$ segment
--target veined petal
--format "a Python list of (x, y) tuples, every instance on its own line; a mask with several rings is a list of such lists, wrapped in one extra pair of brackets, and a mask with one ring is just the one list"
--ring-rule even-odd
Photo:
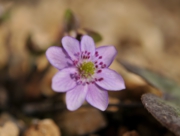
[(90, 52), (90, 56), (94, 56), (95, 52), (95, 44), (93, 39), (89, 36), (86, 35), (82, 37), (81, 42), (81, 51), (84, 52), (85, 51)]
[(112, 70), (107, 68), (104, 69), (103, 68), (101, 72), (96, 74), (96, 78), (99, 79), (103, 79), (101, 80), (96, 82), (96, 84), (103, 88), (107, 90), (117, 91), (120, 90), (125, 89), (125, 84), (123, 79), (119, 74)]
[(70, 58), (61, 47), (53, 46), (51, 48), (50, 46), (46, 52), (46, 56), (50, 63), (56, 68), (60, 70), (67, 67), (72, 66), (72, 60)]
[(85, 99), (87, 93), (88, 87), (87, 85), (77, 85), (76, 87), (66, 93), (66, 100), (67, 108), (72, 111), (73, 111), (79, 108), (83, 103)]
[(107, 108), (108, 104), (108, 92), (105, 90), (101, 88), (95, 84), (90, 84), (88, 87), (88, 91), (86, 97), (87, 102), (88, 102), (93, 106), (103, 111)]
[(102, 46), (96, 49), (97, 53), (98, 51), (99, 56), (102, 56), (102, 61), (105, 65), (106, 64), (107, 67), (109, 67), (113, 61), (117, 53), (117, 51), (115, 47), (113, 46)]
[(71, 68), (66, 68), (58, 72), (52, 79), (52, 89), (57, 92), (65, 92), (73, 88), (77, 85), (75, 80), (72, 79), (71, 74), (73, 74), (78, 71), (77, 70), (75, 67), (69, 67)]
[(81, 54), (80, 53), (80, 46), (79, 41), (74, 38), (68, 36), (64, 36), (66, 37), (63, 37), (62, 42), (63, 47), (71, 58), (73, 60), (77, 60), (77, 53)]

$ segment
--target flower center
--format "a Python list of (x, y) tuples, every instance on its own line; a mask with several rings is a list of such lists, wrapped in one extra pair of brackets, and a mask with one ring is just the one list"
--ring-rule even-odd
[(95, 72), (95, 67), (93, 62), (83, 62), (79, 67), (79, 71), (81, 75), (82, 76), (88, 78), (86, 77), (92, 76)]
[(70, 73), (71, 78), (76, 81), (77, 85), (83, 85), (92, 83), (93, 85), (96, 82), (100, 82), (105, 79), (102, 77), (100, 77), (95, 75), (101, 73), (103, 69), (107, 67), (107, 66), (102, 60), (103, 56), (99, 55), (98, 51), (95, 52), (95, 56), (92, 56), (91, 58), (91, 53), (87, 51), (82, 51), (84, 52), (78, 52), (74, 55), (77, 57), (77, 60), (73, 60), (74, 67), (75, 66), (78, 70), (79, 71), (71, 74)]

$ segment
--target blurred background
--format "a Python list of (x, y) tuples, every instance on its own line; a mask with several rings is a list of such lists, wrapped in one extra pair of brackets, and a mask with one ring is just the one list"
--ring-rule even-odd
[[(179, 119), (180, 112), (169, 108), (161, 110), (165, 116), (167, 109), (170, 109), (169, 114), (173, 113), (169, 118), (162, 119), (162, 117), (167, 117), (157, 114), (160, 110), (150, 106), (157, 103), (154, 99), (162, 98), (164, 102), (169, 101), (178, 106), (180, 105), (180, 71), (180, 40), (179, 36), (180, 30), (180, 0), (98, 0), (85, 1), (81, 0), (0, 0), (0, 136), (102, 136), (169, 136), (180, 135), (180, 122), (169, 121), (168, 119)], [(64, 98), (65, 94), (53, 92), (51, 88), (51, 80), (57, 70), (48, 63), (45, 54), (46, 49), (53, 45), (61, 46), (61, 38), (65, 35), (69, 35), (79, 39), (83, 34), (87, 34), (93, 37), (97, 46), (106, 45), (113, 45), (118, 49), (118, 54), (111, 67), (122, 75), (126, 84), (126, 89), (118, 92), (109, 92), (109, 99), (110, 103), (108, 109), (104, 112), (99, 111), (86, 103), (77, 111), (71, 112), (66, 109)], [(149, 102), (150, 97), (144, 97), (141, 102), (141, 96), (146, 93), (153, 93), (153, 101)], [(150, 107), (144, 106), (147, 102)], [(158, 108), (164, 107), (160, 105)]]

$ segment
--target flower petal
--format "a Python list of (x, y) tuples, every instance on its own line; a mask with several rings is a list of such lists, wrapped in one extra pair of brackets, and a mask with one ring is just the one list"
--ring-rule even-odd
[(108, 92), (105, 90), (101, 88), (94, 84), (91, 84), (87, 87), (89, 88), (88, 90), (88, 94), (87, 92), (86, 98), (87, 102), (88, 102), (93, 106), (103, 111), (106, 110), (106, 109), (108, 105)]
[(77, 72), (76, 68), (72, 67), (70, 68), (66, 68), (58, 72), (52, 79), (52, 89), (57, 92), (65, 92), (73, 88), (77, 85), (76, 82), (77, 81), (75, 81), (71, 78), (71, 74), (75, 74), (73, 73)]
[(82, 37), (81, 42), (81, 51), (84, 52), (85, 51), (90, 52), (90, 56), (94, 56), (95, 52), (95, 44), (93, 39), (89, 36), (86, 35)]
[(46, 56), (50, 63), (55, 67), (60, 70), (67, 67), (72, 66), (72, 62), (70, 58), (61, 47), (53, 46), (51, 48), (50, 46), (46, 52)]
[(112, 90), (116, 91), (120, 90), (125, 89), (125, 84), (123, 79), (119, 74), (112, 70), (107, 68), (103, 69), (102, 70), (100, 73), (97, 73), (96, 78), (99, 79), (104, 78), (101, 80), (96, 82), (96, 84), (103, 88), (107, 90)]
[(67, 92), (66, 96), (66, 100), (67, 108), (72, 111), (76, 110), (77, 109), (82, 105), (85, 99), (87, 93), (88, 87), (87, 85), (77, 85), (76, 87), (71, 90)]
[(71, 58), (71, 59), (76, 60), (77, 60), (77, 53), (80, 53), (80, 46), (79, 41), (74, 38), (73, 38), (69, 36), (65, 36), (64, 38), (63, 36), (62, 43), (63, 47)]
[(115, 47), (113, 46), (102, 46), (96, 49), (97, 53), (98, 51), (99, 56), (102, 56), (102, 61), (105, 65), (106, 64), (107, 67), (109, 67), (113, 61), (117, 53), (117, 51)]

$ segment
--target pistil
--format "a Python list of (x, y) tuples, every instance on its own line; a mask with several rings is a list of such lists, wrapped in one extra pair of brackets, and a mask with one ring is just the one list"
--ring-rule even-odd
[(96, 69), (94, 65), (94, 63), (89, 61), (90, 62), (84, 62), (81, 64), (80, 64), (79, 68), (79, 72), (81, 75), (81, 76), (86, 78), (90, 77), (94, 74)]

